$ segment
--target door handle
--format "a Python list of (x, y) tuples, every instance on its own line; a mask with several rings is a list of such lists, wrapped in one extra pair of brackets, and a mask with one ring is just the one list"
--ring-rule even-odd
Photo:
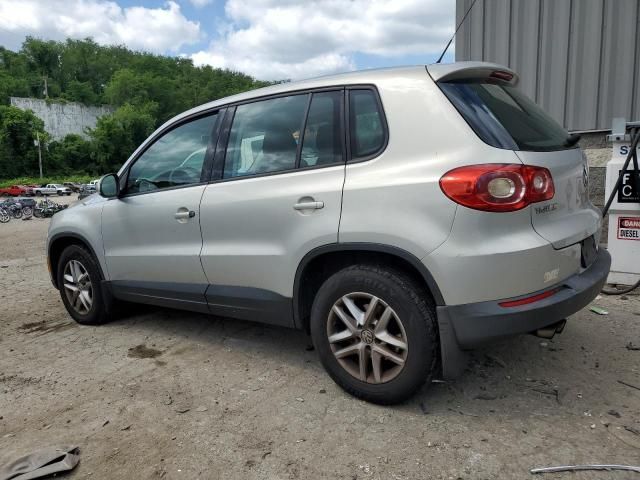
[(196, 211), (183, 209), (178, 210), (174, 215), (174, 218), (178, 220), (184, 220), (195, 217), (196, 213), (194, 212)]
[(324, 202), (320, 201), (310, 201), (306, 202), (301, 202), (294, 204), (293, 208), (298, 211), (305, 210), (315, 210), (324, 208)]

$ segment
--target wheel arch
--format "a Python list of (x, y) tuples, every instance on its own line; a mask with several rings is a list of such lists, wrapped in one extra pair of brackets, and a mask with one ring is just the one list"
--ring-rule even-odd
[(383, 244), (359, 243), (344, 243), (324, 245), (308, 252), (299, 263), (294, 280), (293, 297), (293, 314), (295, 327), (309, 331), (309, 315), (314, 294), (324, 280), (337, 271), (350, 265), (363, 262), (380, 263), (397, 267), (417, 278), (430, 294), (436, 306), (441, 306), (445, 304), (442, 294), (435, 280), (425, 265), (414, 255), (400, 248)]
[(57, 272), (59, 259), (64, 249), (71, 245), (77, 245), (87, 249), (94, 257), (102, 278), (106, 278), (103, 271), (98, 257), (90, 242), (82, 235), (72, 232), (64, 232), (52, 236), (48, 243), (47, 250), (47, 260), (51, 276), (52, 282), (55, 288), (59, 288), (57, 284)]

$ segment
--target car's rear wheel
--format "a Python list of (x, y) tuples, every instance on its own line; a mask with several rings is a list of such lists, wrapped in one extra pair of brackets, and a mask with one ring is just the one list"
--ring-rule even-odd
[(341, 270), (325, 281), (315, 298), (311, 314), (311, 330), (313, 342), (328, 373), (344, 390), (365, 400), (381, 404), (391, 404), (401, 402), (409, 397), (435, 374), (439, 349), (435, 311), (428, 293), (411, 277), (401, 272), (374, 265), (357, 265)]
[(60, 257), (57, 272), (57, 283), (62, 300), (68, 312), (78, 323), (90, 325), (102, 324), (109, 320), (113, 309), (113, 301), (109, 296), (105, 296), (101, 287), (102, 277), (96, 261), (90, 252), (78, 245), (72, 245), (65, 248)]

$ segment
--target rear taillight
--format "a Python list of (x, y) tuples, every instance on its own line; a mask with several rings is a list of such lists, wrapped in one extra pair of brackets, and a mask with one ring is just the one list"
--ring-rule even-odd
[(514, 164), (481, 164), (456, 168), (446, 173), (440, 180), (440, 187), (447, 197), (461, 205), (478, 210), (496, 212), (507, 212), (519, 210), (530, 204), (551, 199), (554, 195), (554, 189), (553, 180), (548, 169), (542, 167)]

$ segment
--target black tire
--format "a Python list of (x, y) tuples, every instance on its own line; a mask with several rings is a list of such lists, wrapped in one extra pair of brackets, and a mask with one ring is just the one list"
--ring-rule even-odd
[[(320, 288), (314, 300), (311, 313), (310, 327), (313, 343), (319, 354), (321, 362), (333, 380), (348, 393), (373, 403), (388, 405), (404, 401), (417, 391), (425, 382), (430, 381), (436, 373), (439, 355), (438, 334), (434, 304), (425, 288), (403, 272), (376, 265), (363, 264), (346, 268), (329, 277)], [(355, 377), (344, 368), (334, 356), (328, 337), (328, 325), (332, 308), (343, 296), (355, 292), (363, 292), (377, 297), (393, 310), (401, 322), (405, 332), (407, 345), (406, 358), (402, 368), (392, 379), (383, 383), (370, 383)]]
[[(101, 286), (102, 277), (97, 262), (91, 253), (81, 246), (75, 245), (70, 245), (64, 249), (59, 260), (57, 270), (57, 282), (62, 300), (69, 314), (76, 322), (86, 325), (97, 325), (105, 323), (113, 318), (112, 312), (114, 311), (114, 301), (109, 295), (105, 296)], [(64, 282), (64, 273), (66, 265), (73, 260), (80, 262), (88, 274), (92, 285), (92, 302), (90, 310), (85, 314), (79, 313), (71, 303), (65, 291)]]
[(68, 196), (72, 195), (71, 194), (70, 192), (65, 194)]
[(42, 192), (41, 191), (37, 191), (36, 190), (35, 195), (39, 197), (42, 196)]

